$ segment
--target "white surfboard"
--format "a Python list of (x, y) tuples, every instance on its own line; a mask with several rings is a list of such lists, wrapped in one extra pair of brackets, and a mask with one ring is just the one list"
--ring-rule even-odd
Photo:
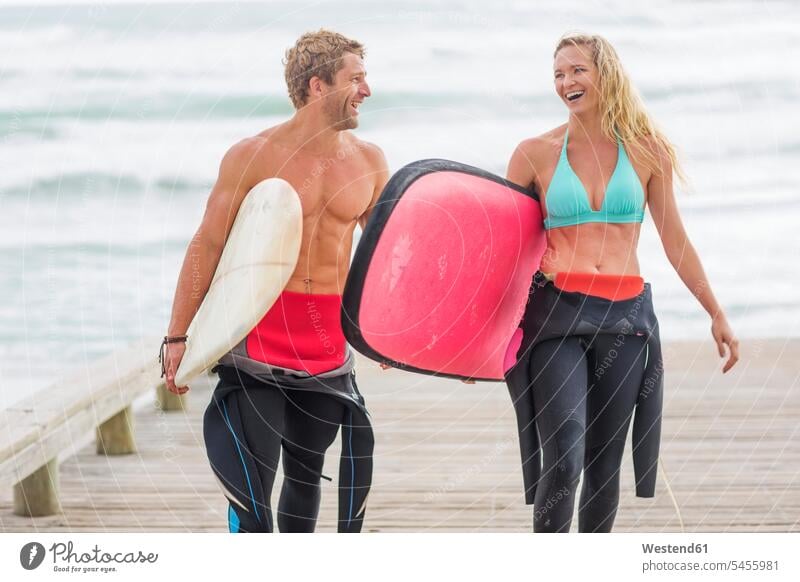
[(217, 360), (245, 338), (272, 306), (282, 292), (295, 268), (298, 259), (302, 235), (302, 210), (298, 195), (289, 183), (281, 179), (271, 178), (261, 182), (251, 189), (242, 203), (230, 232), (208, 291), (187, 332), (186, 350), (175, 378), (176, 386), (184, 386), (206, 369), (216, 364)]

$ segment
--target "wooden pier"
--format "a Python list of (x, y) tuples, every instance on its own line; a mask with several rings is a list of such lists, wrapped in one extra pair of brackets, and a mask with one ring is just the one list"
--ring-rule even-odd
[[(616, 532), (733, 532), (800, 531), (800, 339), (743, 340), (743, 360), (724, 377), (714, 344), (706, 342), (665, 343), (666, 385), (660, 472), (655, 499), (635, 498), (629, 448), (623, 463), (621, 503), (615, 525)], [(470, 384), (381, 369), (363, 358), (358, 365), (358, 383), (372, 414), (376, 437), (375, 473), (364, 529), (371, 532), (530, 532), (533, 509), (524, 505), (515, 420), (505, 384)], [(214, 383), (209, 377), (196, 384), (185, 399), (185, 411), (162, 412), (155, 404), (154, 390), (138, 397), (132, 408), (136, 451), (126, 455), (99, 455), (91, 432), (59, 461), (59, 512), (43, 518), (14, 515), (11, 486), (0, 491), (0, 530), (7, 532), (152, 532), (225, 532), (227, 504), (210, 472), (202, 440), (202, 417)], [(335, 483), (323, 482), (323, 506), (317, 531), (334, 530), (336, 496)], [(338, 438), (327, 457), (325, 474), (337, 476)], [(276, 503), (280, 481), (272, 494)]]

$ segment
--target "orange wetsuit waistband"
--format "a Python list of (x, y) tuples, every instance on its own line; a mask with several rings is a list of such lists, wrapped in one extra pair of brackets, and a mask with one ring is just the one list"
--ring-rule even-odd
[(644, 279), (637, 275), (626, 275), (599, 273), (569, 272), (558, 272), (549, 274), (544, 274), (547, 279), (552, 281), (557, 288), (563, 291), (582, 293), (586, 295), (601, 297), (613, 301), (630, 299), (636, 297), (644, 290)]

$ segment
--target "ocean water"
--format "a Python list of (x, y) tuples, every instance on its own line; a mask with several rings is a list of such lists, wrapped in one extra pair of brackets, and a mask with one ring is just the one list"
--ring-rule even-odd
[[(67, 372), (142, 336), (157, 336), (166, 329), (177, 275), (186, 245), (201, 217), (221, 156), (231, 144), (290, 116), (280, 59), (301, 32), (325, 26), (361, 40), (368, 48), (366, 63), (373, 94), (362, 108), (359, 135), (382, 146), (393, 170), (417, 158), (446, 157), (502, 173), (515, 144), (567, 120), (551, 82), (552, 49), (562, 32), (578, 29), (603, 34), (612, 41), (653, 115), (679, 148), (692, 183), (677, 196), (689, 237), (698, 250), (714, 290), (741, 338), (800, 335), (800, 239), (797, 235), (800, 206), (800, 68), (800, 6), (790, 1), (689, 2), (675, 0), (657, 3), (542, 1), (484, 2), (463, 0), (432, 2), (314, 2), (7, 5), (0, 3), (0, 366), (0, 409), (7, 406)], [(709, 320), (667, 261), (649, 218), (638, 249), (643, 274), (653, 285), (664, 338), (709, 338)]]

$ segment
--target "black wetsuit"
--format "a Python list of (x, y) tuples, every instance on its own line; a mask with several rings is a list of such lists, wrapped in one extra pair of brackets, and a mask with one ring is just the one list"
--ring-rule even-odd
[[(281, 532), (314, 532), (320, 503), (320, 482), (325, 453), (342, 427), (342, 449), (339, 472), (339, 507), (338, 532), (358, 532), (362, 527), (371, 480), (374, 439), (363, 399), (357, 389), (352, 364), (344, 367), (344, 373), (328, 373), (315, 376), (298, 376), (257, 362), (237, 360), (237, 366), (219, 365), (215, 369), (221, 377), (204, 416), (204, 437), (210, 462), (229, 502), (229, 531), (234, 532), (273, 532), (274, 526), (270, 499), (279, 458), (283, 452), (284, 481), (278, 505), (278, 527)], [(260, 368), (263, 373), (257, 374), (251, 372)]]
[(629, 424), (634, 417), (633, 447), (637, 497), (651, 497), (654, 493), (660, 435), (663, 375), (657, 320), (654, 315), (649, 283), (637, 298), (616, 301), (559, 290), (537, 272), (531, 289), (533, 297), (529, 302), (522, 324), (524, 335), (517, 363), (507, 374), (506, 378), (517, 415), (527, 502), (534, 505), (533, 529), (537, 532), (568, 532), (572, 518), (578, 482), (583, 472), (583, 486), (578, 504), (579, 532), (608, 532), (612, 528), (619, 500), (619, 471)]

